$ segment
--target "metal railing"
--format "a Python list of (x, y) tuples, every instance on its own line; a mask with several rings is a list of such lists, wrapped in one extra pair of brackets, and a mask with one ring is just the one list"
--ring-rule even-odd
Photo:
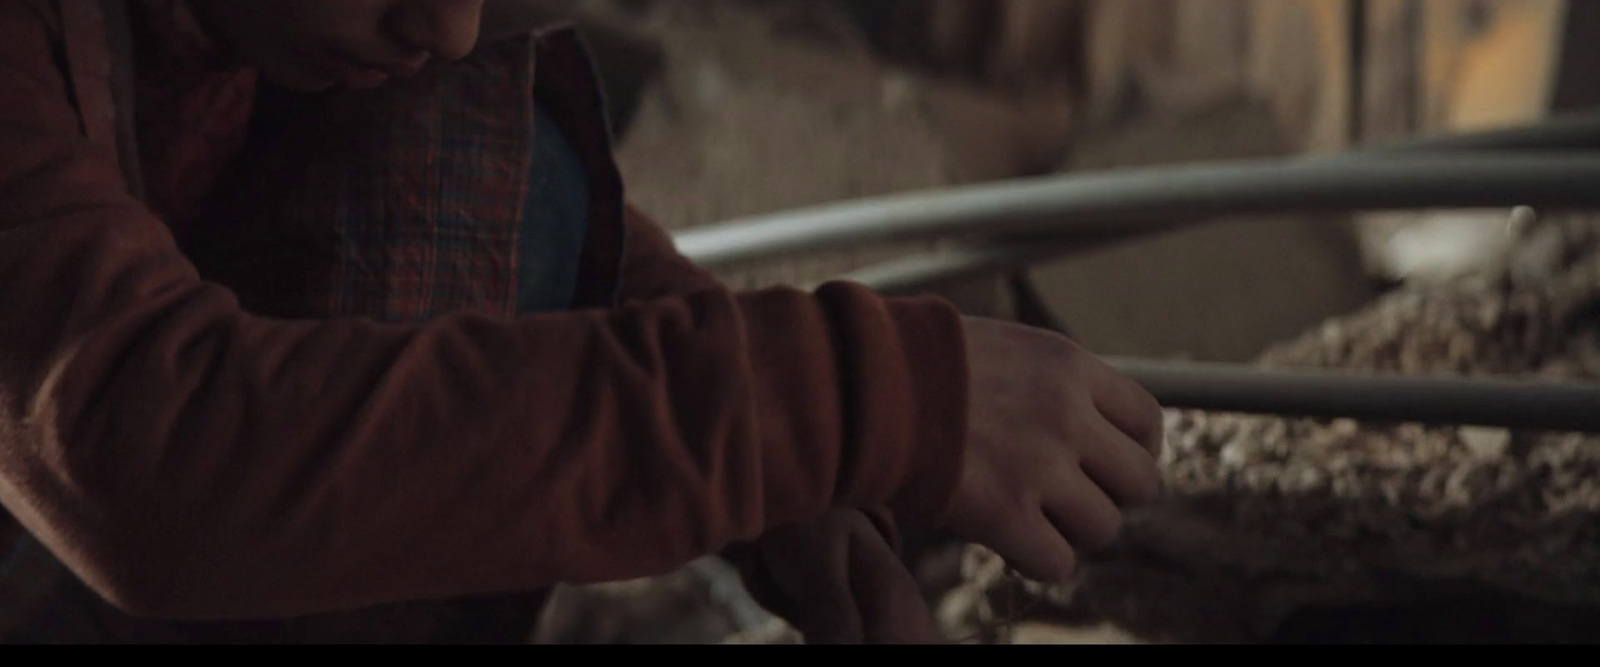
[[(955, 239), (969, 245), (864, 269), (841, 277), (892, 294), (916, 293), (950, 281), (1011, 272), (1103, 244), (1225, 216), (1413, 209), (1534, 207), (1600, 209), (1600, 114), (1586, 114), (1498, 132), (1434, 137), (1325, 157), (1244, 161), (1037, 178), (842, 203), (733, 221), (677, 234), (677, 247), (695, 262), (712, 268), (879, 243)], [(1113, 363), (1142, 383), (1168, 407), (1313, 417), (1342, 417), (1373, 421), (1471, 425), (1600, 433), (1600, 385), (1586, 384), (1273, 371), (1244, 366), (1179, 364), (1114, 358)]]

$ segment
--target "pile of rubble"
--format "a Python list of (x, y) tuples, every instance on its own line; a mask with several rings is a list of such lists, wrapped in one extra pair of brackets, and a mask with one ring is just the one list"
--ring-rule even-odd
[[(954, 634), (977, 631), (1009, 618), (997, 600), (1022, 598), (1032, 618), (1075, 619), (1072, 624), (1113, 623), (1151, 641), (1263, 641), (1294, 611), (1309, 606), (1401, 604), (1469, 589), (1507, 592), (1552, 604), (1600, 605), (1600, 437), (1485, 429), (1178, 412), (1171, 413), (1165, 467), (1172, 494), (1168, 504), (1133, 519), (1124, 547), (1096, 557), (1072, 586), (1042, 587), (1006, 577), (996, 557), (976, 548), (969, 554), (968, 583), (948, 596), (943, 613)], [(1528, 227), (1503, 262), (1461, 281), (1397, 292), (1355, 315), (1334, 321), (1264, 354), (1262, 365), (1281, 368), (1332, 368), (1412, 375), (1487, 375), (1579, 381), (1600, 379), (1600, 219), (1563, 215)]]

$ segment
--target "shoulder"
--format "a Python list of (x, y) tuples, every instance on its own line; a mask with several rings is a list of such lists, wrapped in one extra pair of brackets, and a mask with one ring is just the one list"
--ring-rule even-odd
[[(36, 43), (40, 41), (55, 43), (61, 42), (63, 26), (61, 0), (7, 0), (0, 3), (0, 43), (11, 43), (18, 40)], [(91, 3), (98, 0), (67, 0), (68, 2)]]
[[(0, 67), (12, 74), (36, 79), (47, 73), (59, 75), (65, 62), (65, 38), (61, 4), (59, 0), (2, 0), (0, 4)], [(69, 2), (89, 3), (97, 0), (65, 0)]]

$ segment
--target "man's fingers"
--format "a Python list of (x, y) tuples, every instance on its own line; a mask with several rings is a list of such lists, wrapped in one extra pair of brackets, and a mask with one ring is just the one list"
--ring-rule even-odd
[(1082, 471), (1075, 470), (1065, 475), (1060, 484), (1049, 490), (1045, 498), (1044, 513), (1069, 543), (1083, 551), (1097, 550), (1110, 546), (1120, 537), (1122, 526), (1122, 515), (1115, 503)]
[(862, 620), (850, 587), (850, 543), (846, 527), (833, 516), (818, 523), (789, 529), (761, 540), (761, 551), (767, 575), (776, 591), (776, 599), (761, 601), (774, 613), (785, 619), (812, 644), (859, 644), (865, 640)]
[(1107, 495), (1120, 506), (1141, 506), (1155, 501), (1161, 496), (1162, 474), (1157, 460), (1123, 432), (1108, 422), (1093, 427), (1092, 446), (1086, 447), (1079, 462), (1083, 472)]
[(1089, 378), (1094, 405), (1106, 420), (1142, 446), (1151, 456), (1159, 458), (1165, 439), (1163, 410), (1158, 401), (1140, 385), (1098, 359), (1094, 359), (1088, 364), (1094, 377)]
[(862, 625), (864, 642), (874, 644), (941, 644), (945, 640), (916, 580), (886, 539), (876, 531), (856, 531), (852, 533), (849, 568), (850, 585)]
[(1007, 524), (996, 531), (984, 544), (998, 554), (1013, 568), (1029, 579), (1046, 583), (1063, 582), (1070, 578), (1078, 565), (1074, 548), (1040, 509), (1009, 519)]

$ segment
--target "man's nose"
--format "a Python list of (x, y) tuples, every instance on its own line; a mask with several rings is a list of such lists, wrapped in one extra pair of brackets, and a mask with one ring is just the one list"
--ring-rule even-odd
[(406, 0), (395, 9), (393, 16), (395, 35), (409, 46), (426, 51), (441, 59), (452, 60), (463, 58), (474, 49), (478, 40), (484, 0)]

